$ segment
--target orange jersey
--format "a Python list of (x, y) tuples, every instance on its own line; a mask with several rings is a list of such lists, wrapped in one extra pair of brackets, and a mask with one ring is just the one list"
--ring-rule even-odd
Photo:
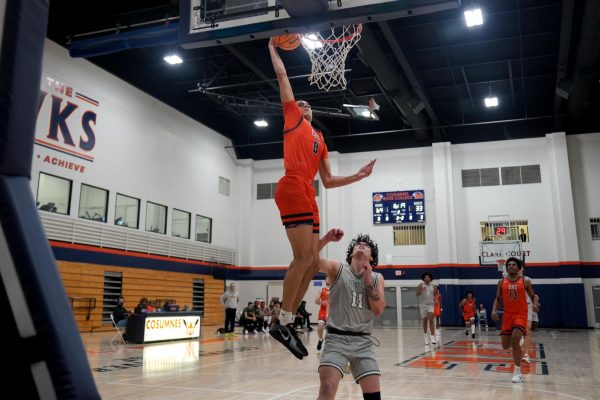
[(470, 299), (472, 300), (466, 299), (465, 298), (465, 302), (462, 307), (462, 310), (464, 314), (474, 314), (475, 312), (475, 299)]
[(329, 288), (327, 287), (323, 287), (325, 288), (322, 288), (320, 299), (321, 300), (320, 309), (320, 313), (323, 312), (327, 313), (327, 304), (329, 293)]
[(524, 283), (524, 277), (519, 277), (516, 281), (512, 282), (507, 278), (503, 278), (502, 285), (502, 297), (504, 313), (523, 314), (527, 315), (528, 309), (526, 298), (527, 294)]
[(322, 135), (319, 131), (314, 130), (310, 123), (303, 117), (302, 112), (295, 101), (283, 102), (284, 124), (284, 167), (287, 175), (294, 175), (299, 176), (312, 184), (312, 182), (318, 170), (321, 159), (328, 157), (328, 151)]
[(319, 320), (326, 320), (328, 307), (327, 304), (328, 300), (329, 292), (330, 289), (327, 287), (322, 288), (320, 299), (321, 301), (319, 312)]
[(441, 293), (438, 292), (438, 293), (434, 295), (434, 316), (439, 317), (441, 317), (441, 310), (442, 298)]

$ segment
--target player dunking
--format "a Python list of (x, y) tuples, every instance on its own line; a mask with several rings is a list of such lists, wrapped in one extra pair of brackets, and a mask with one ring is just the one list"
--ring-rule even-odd
[(512, 354), (515, 366), (512, 379), (512, 383), (520, 383), (522, 380), (520, 367), (522, 355), (520, 344), (521, 338), (525, 335), (528, 315), (528, 309), (526, 296), (533, 300), (533, 306), (537, 309), (537, 299), (534, 292), (533, 287), (529, 278), (519, 276), (519, 273), (522, 268), (522, 263), (518, 258), (511, 257), (506, 261), (507, 277), (498, 281), (496, 298), (493, 305), (492, 316), (493, 320), (498, 321), (498, 305), (503, 302), (504, 311), (503, 315), (501, 333), (502, 345), (504, 349), (512, 348)]
[(283, 302), (280, 317), (281, 325), (273, 325), (270, 330), (270, 334), (292, 352), (300, 360), (309, 353), (299, 339), (293, 327), (294, 311), (299, 305), (313, 276), (318, 272), (319, 258), (319, 214), (313, 186), (313, 180), (318, 170), (325, 189), (347, 185), (369, 176), (372, 172), (375, 160), (364, 166), (354, 175), (342, 177), (332, 175), (328, 158), (328, 151), (321, 133), (312, 128), (312, 109), (306, 101), (296, 101), (283, 63), (272, 38), (269, 43), (269, 50), (279, 86), (284, 116), (284, 160), (285, 176), (278, 181), (275, 198), (287, 236), (292, 248), (293, 258), (283, 282)]
[(471, 337), (475, 339), (475, 327), (476, 301), (473, 292), (469, 290), (466, 294), (466, 298), (463, 299), (459, 304), (459, 309), (461, 310), (466, 327), (466, 336), (471, 332)]
[(328, 298), (329, 294), (330, 282), (328, 277), (325, 282), (326, 286), (322, 289), (320, 293), (315, 300), (316, 304), (320, 305), (318, 316), (318, 323), (317, 332), (319, 339), (317, 346), (317, 350), (321, 350), (323, 342), (323, 335), (328, 313)]

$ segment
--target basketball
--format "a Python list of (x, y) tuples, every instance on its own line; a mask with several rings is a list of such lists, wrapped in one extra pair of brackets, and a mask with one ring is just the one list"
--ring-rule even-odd
[(297, 48), (301, 45), (301, 40), (298, 34), (285, 34), (284, 35), (276, 36), (273, 39), (275, 45), (283, 50), (289, 51), (293, 50)]

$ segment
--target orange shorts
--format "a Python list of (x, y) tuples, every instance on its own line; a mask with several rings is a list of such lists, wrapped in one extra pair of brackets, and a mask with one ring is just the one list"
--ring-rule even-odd
[(463, 318), (465, 322), (469, 322), (470, 320), (475, 318), (475, 316), (474, 312), (469, 312), (471, 313), (463, 313)]
[(523, 313), (508, 313), (504, 312), (502, 319), (501, 335), (512, 335), (513, 329), (520, 329), (524, 336), (526, 334), (527, 318), (527, 310)]
[(319, 234), (319, 212), (315, 196), (315, 191), (312, 185), (312, 181), (307, 181), (303, 178), (298, 176), (290, 176), (286, 175), (279, 180), (275, 192), (275, 201), (279, 210), (283, 225), (287, 228), (305, 224), (313, 226), (313, 233)]
[(327, 313), (325, 312), (320, 311), (318, 315), (318, 321), (326, 321), (327, 319)]
[(435, 305), (434, 303), (434, 316), (437, 317), (441, 317), (441, 309), (440, 305), (436, 303)]

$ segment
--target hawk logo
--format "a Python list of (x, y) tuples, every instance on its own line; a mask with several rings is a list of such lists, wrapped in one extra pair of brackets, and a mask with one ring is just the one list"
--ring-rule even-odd
[[(502, 349), (500, 341), (487, 341), (477, 345), (469, 341), (451, 341), (434, 350), (423, 353), (395, 365), (412, 368), (443, 369), (466, 368), (479, 364), (483, 371), (501, 373), (512, 373), (514, 368), (511, 351)], [(550, 375), (545, 355), (544, 344), (533, 344), (529, 352), (531, 364), (522, 363), (521, 368), (521, 374), (542, 375)]]
[(182, 319), (185, 327), (187, 331), (187, 336), (194, 336), (196, 326), (200, 323), (200, 318), (198, 318), (194, 321), (195, 320), (190, 320)]

